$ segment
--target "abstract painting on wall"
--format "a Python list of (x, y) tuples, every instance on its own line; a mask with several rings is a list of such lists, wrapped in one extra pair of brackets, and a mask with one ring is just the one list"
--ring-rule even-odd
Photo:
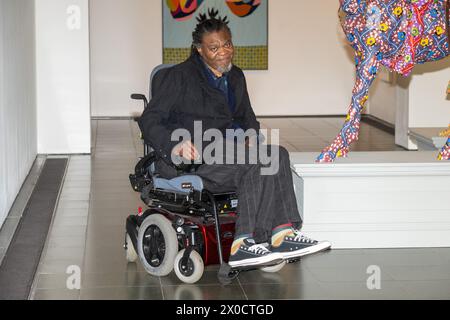
[(208, 10), (213, 8), (219, 11), (219, 16), (223, 17), (226, 16), (233, 36), (233, 42), (235, 49), (235, 54), (233, 63), (243, 69), (250, 70), (268, 70), (268, 0), (163, 0), (163, 63), (177, 64), (189, 57), (192, 40), (192, 33), (197, 23), (196, 18), (201, 14), (206, 14)]

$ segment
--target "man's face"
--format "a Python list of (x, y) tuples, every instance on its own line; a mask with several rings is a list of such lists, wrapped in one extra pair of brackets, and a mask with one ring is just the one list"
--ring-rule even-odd
[(222, 74), (222, 73), (230, 71), (232, 65), (231, 62), (234, 54), (234, 50), (230, 33), (225, 30), (220, 30), (222, 31), (208, 33), (204, 34), (201, 47), (197, 49), (199, 53), (207, 64), (212, 68)]

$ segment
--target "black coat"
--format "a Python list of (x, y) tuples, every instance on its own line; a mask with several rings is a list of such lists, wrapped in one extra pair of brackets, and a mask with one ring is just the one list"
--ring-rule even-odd
[[(202, 121), (202, 135), (207, 129), (214, 128), (218, 129), (223, 133), (235, 123), (245, 130), (252, 128), (259, 132), (260, 127), (250, 103), (244, 74), (240, 68), (233, 66), (229, 73), (229, 84), (233, 90), (236, 100), (236, 108), (233, 115), (230, 110), (225, 97), (221, 91), (212, 87), (209, 83), (201, 63), (194, 55), (184, 62), (167, 69), (159, 79), (155, 86), (152, 98), (138, 121), (139, 126), (143, 134), (144, 141), (155, 149), (164, 159), (169, 160), (172, 148), (180, 141), (171, 141), (171, 134), (175, 129), (182, 128), (187, 129), (194, 140), (194, 121)], [(204, 142), (203, 147), (208, 144)]]

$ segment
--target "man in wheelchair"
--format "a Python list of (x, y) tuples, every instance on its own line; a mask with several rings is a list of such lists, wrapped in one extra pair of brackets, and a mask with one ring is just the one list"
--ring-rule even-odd
[[(299, 231), (302, 223), (298, 209), (294, 192), (288, 152), (280, 145), (262, 145), (263, 137), (258, 134), (260, 127), (251, 106), (247, 90), (245, 78), (242, 70), (232, 64), (234, 51), (231, 32), (227, 25), (228, 21), (217, 16), (217, 12), (209, 11), (209, 17), (201, 14), (193, 35), (192, 54), (186, 61), (167, 69), (159, 79), (153, 96), (138, 122), (145, 142), (153, 148), (160, 158), (156, 163), (156, 171), (163, 177), (169, 179), (176, 177), (179, 173), (173, 163), (195, 164), (196, 171), (190, 173), (201, 177), (206, 189), (212, 192), (236, 191), (238, 197), (237, 218), (235, 228), (235, 235), (228, 264), (232, 267), (250, 266), (266, 264), (279, 259), (291, 259), (330, 248), (330, 243), (325, 241), (319, 242), (308, 238)], [(204, 137), (208, 130), (215, 129), (220, 131), (221, 139), (214, 140), (214, 161), (209, 160), (205, 151), (210, 150), (213, 142), (205, 145), (205, 138), (200, 145), (190, 139), (173, 139), (172, 133), (178, 129), (184, 130), (192, 137)], [(261, 150), (266, 150), (270, 156), (270, 163), (261, 157)]]

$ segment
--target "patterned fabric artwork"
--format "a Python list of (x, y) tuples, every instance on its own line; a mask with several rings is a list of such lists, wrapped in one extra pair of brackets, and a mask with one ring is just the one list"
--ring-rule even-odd
[(204, 0), (167, 0), (166, 3), (168, 7), (173, 18), (178, 21), (182, 21), (190, 19), (197, 10)]
[(192, 33), (197, 23), (196, 17), (201, 13), (206, 13), (208, 9), (214, 8), (218, 10), (220, 16), (227, 16), (229, 21), (229, 26), (233, 34), (233, 41), (235, 48), (235, 56), (232, 62), (243, 69), (260, 70), (268, 70), (268, 47), (267, 20), (268, 0), (163, 0), (163, 63), (168, 63), (175, 64), (183, 61), (189, 56), (192, 37)]
[[(318, 162), (331, 162), (337, 157), (345, 156), (349, 151), (349, 147), (352, 142), (358, 139), (362, 109), (368, 98), (367, 94), (371, 85), (377, 74), (381, 65), (393, 71), (405, 76), (410, 74), (415, 65), (442, 59), (450, 54), (449, 40), (450, 30), (450, 19), (449, 15), (450, 5), (448, 0), (340, 0), (341, 9), (346, 16), (341, 23), (348, 40), (355, 51), (356, 79), (351, 102), (346, 120), (342, 129), (330, 146), (324, 149), (317, 159)], [(439, 159), (450, 160), (450, 136), (439, 154)]]
[[(204, 0), (167, 0), (167, 5), (170, 10), (172, 17), (178, 21), (182, 21), (190, 18), (197, 10), (202, 4)], [(260, 5), (262, 0), (224, 0), (232, 12), (234, 14), (239, 17), (245, 17), (253, 13), (254, 10)]]
[(226, 0), (226, 2), (231, 11), (236, 15), (240, 17), (245, 17), (253, 13), (256, 8), (261, 4), (261, 0), (252, 0), (248, 1), (236, 0)]

